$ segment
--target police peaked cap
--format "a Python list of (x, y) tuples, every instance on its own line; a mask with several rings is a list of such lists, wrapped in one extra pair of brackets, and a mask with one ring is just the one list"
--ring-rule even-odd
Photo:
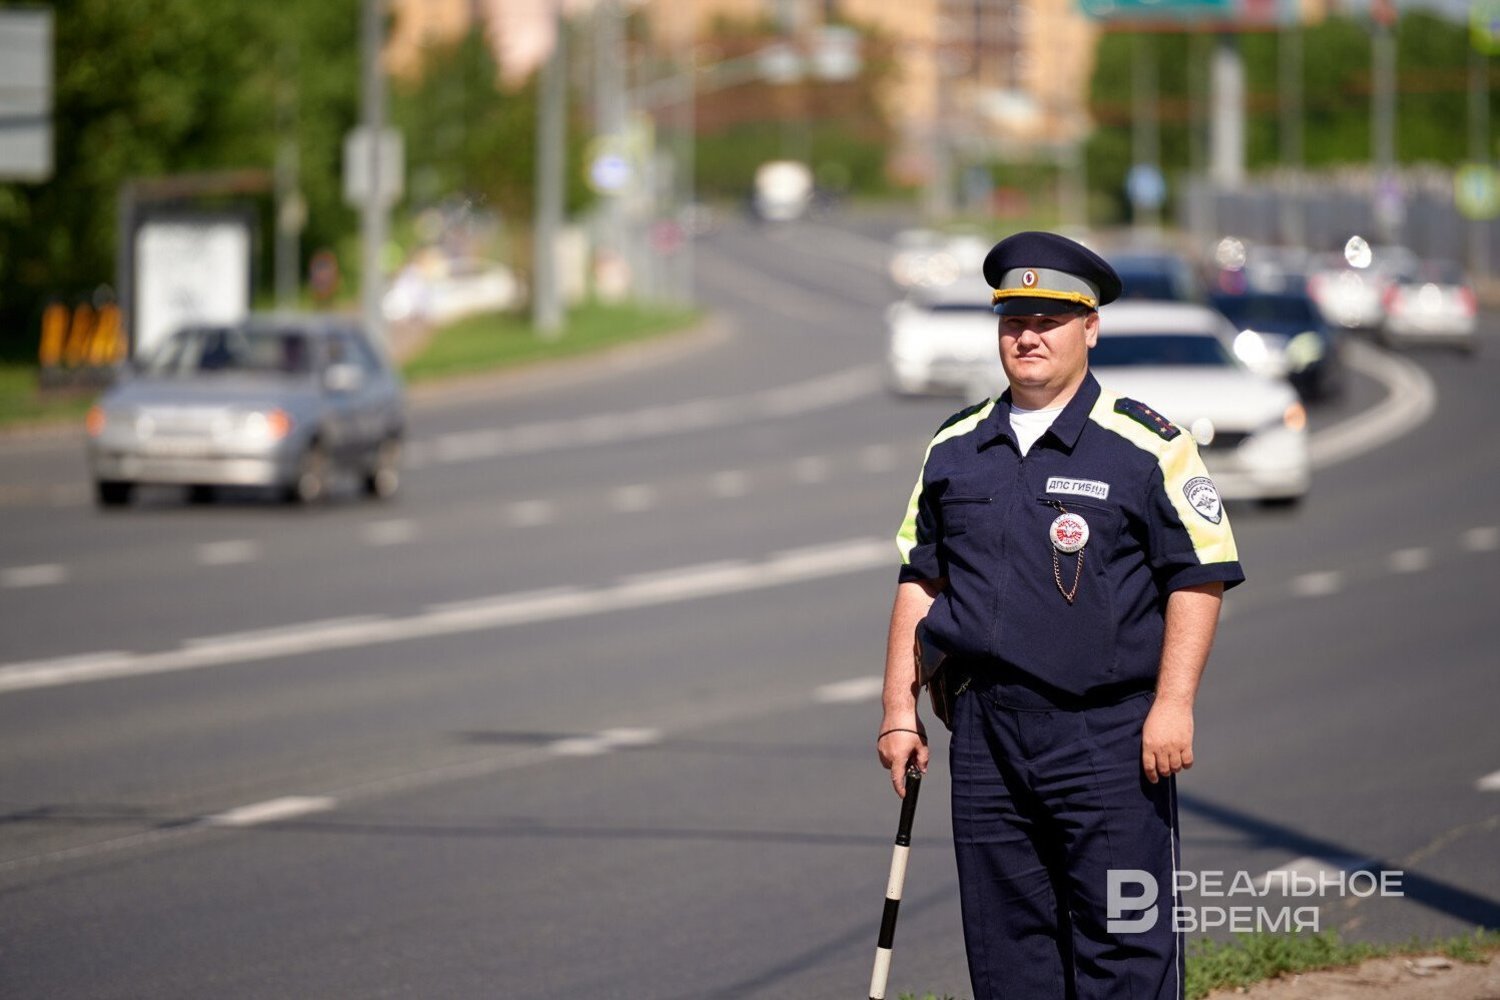
[(1025, 231), (1010, 236), (996, 244), (989, 252), (983, 264), (983, 274), (993, 291), (993, 311), (1001, 315), (1051, 315), (1084, 308), (1091, 310), (1117, 299), (1122, 291), (1122, 280), (1105, 260), (1081, 244), (1055, 233), (1040, 231)]

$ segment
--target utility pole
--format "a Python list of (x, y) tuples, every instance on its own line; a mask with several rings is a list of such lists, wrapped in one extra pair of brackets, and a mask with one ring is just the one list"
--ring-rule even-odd
[(385, 0), (363, 0), (361, 34), (362, 66), (362, 121), (369, 139), (367, 150), (369, 187), (361, 207), (361, 299), (364, 324), (372, 339), (384, 349), (389, 350), (381, 305), (384, 291), (383, 254), (387, 237), (389, 202), (386, 194), (392, 179), (382, 176), (382, 138), (385, 127), (385, 84), (381, 58), (384, 40)]
[(1373, 27), (1372, 38), (1372, 93), (1371, 114), (1372, 158), (1375, 174), (1374, 215), (1378, 233), (1384, 242), (1398, 242), (1400, 235), (1402, 207), (1399, 180), (1396, 175), (1395, 136), (1395, 98), (1396, 44), (1392, 28), (1395, 18), (1395, 12), (1390, 0), (1377, 0), (1372, 6)]
[(533, 257), (532, 321), (537, 332), (543, 339), (556, 339), (561, 333), (562, 313), (558, 275), (557, 245), (563, 219), (566, 122), (566, 35), (560, 0), (553, 0), (552, 17), (555, 38), (552, 51), (544, 67), (538, 99), (539, 103), (535, 189), (536, 193)]
[(283, 39), (279, 53), (281, 68), (277, 97), (278, 144), (274, 176), (276, 209), (276, 230), (274, 260), (276, 306), (283, 310), (295, 309), (300, 285), (299, 243), (306, 216), (306, 205), (300, 191), (300, 162), (298, 138), (298, 51), (296, 41)]
[[(1489, 55), (1481, 51), (1477, 43), (1471, 42), (1469, 56), (1469, 160), (1483, 168), (1489, 168), (1491, 158), (1489, 154)], [(1490, 218), (1475, 217), (1469, 220), (1470, 272), (1476, 281), (1487, 281), (1490, 269), (1489, 244)]]

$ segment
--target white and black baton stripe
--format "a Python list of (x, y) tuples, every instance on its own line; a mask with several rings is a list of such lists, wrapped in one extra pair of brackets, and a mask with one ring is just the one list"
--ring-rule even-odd
[(921, 779), (921, 772), (915, 764), (908, 766), (905, 777), (906, 791), (902, 804), (896, 837), (869, 993), (870, 1000), (884, 1000), (890, 968), (893, 942), (899, 907), (903, 892), (911, 840), (911, 832)]

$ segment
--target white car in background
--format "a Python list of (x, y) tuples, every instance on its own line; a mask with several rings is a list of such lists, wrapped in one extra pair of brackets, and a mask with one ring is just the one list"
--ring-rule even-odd
[(902, 395), (936, 394), (972, 397), (975, 385), (986, 386), (998, 379), (1005, 384), (998, 353), (998, 318), (992, 310), (992, 290), (981, 277), (957, 278), (944, 284), (913, 287), (907, 299), (892, 305), (887, 312), (888, 339), (887, 374), (891, 390)]
[(1123, 301), (1102, 307), (1100, 340), (1090, 355), (1090, 368), (1107, 391), (1142, 401), (1194, 436), (1208, 470), (1225, 500), (1252, 500), (1287, 506), (1300, 500), (1309, 490), (1311, 474), (1306, 411), (1288, 381), (1252, 372), (1235, 357), (1230, 346), (1237, 332), (1220, 312), (1197, 304)]
[(1384, 296), (1385, 316), (1380, 338), (1389, 345), (1440, 344), (1472, 352), (1477, 348), (1477, 298), (1461, 267), (1451, 261), (1423, 261), (1401, 275), (1389, 287)]

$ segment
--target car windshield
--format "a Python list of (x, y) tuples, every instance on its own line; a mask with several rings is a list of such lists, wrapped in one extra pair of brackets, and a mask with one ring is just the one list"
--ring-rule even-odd
[(1232, 367), (1236, 363), (1218, 339), (1210, 335), (1168, 334), (1115, 334), (1101, 337), (1090, 353), (1090, 365), (1098, 367), (1159, 366)]
[(1305, 296), (1274, 295), (1216, 296), (1213, 303), (1240, 329), (1251, 329), (1264, 332), (1300, 332), (1318, 325), (1319, 319), (1313, 302)]
[(214, 328), (189, 328), (175, 334), (150, 356), (145, 367), (147, 374), (166, 377), (182, 377), (213, 373), (280, 375), (306, 375), (313, 369), (308, 336), (301, 332), (218, 327)]

